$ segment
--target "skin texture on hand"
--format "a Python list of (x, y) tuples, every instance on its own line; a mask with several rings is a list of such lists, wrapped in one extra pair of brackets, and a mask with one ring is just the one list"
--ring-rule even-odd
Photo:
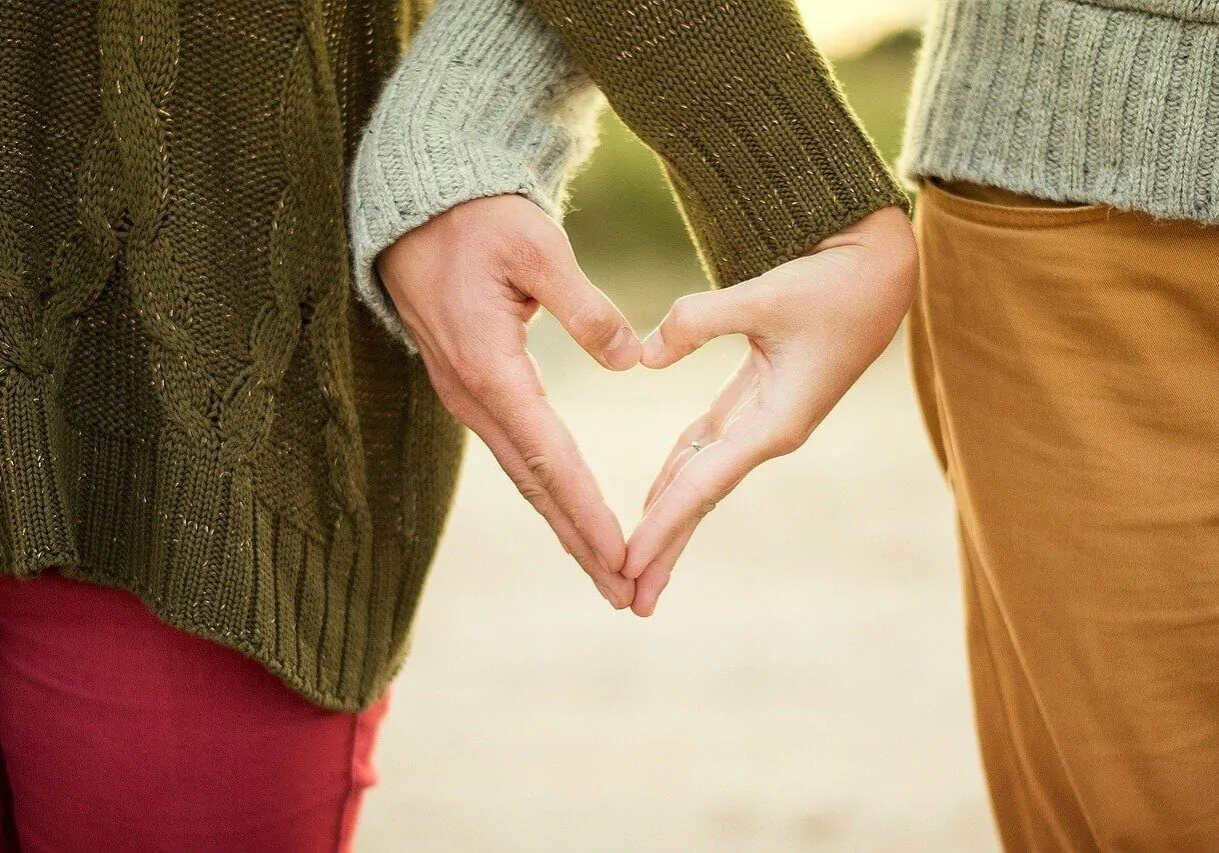
[[(706, 411), (682, 433), (646, 498), (645, 514), (630, 537), (624, 575), (638, 580), (631, 609), (640, 616), (651, 615), (675, 564), (701, 520), (759, 464), (800, 448), (826, 415), (891, 341), (914, 297), (917, 281), (917, 256), (910, 224), (901, 208), (882, 208), (820, 243), (810, 253), (732, 287), (690, 295), (677, 300), (657, 330), (644, 343), (643, 364), (654, 369), (666, 368), (718, 336), (737, 333), (748, 336), (750, 347), (742, 363)], [(697, 451), (690, 445), (697, 440), (703, 447)]]
[[(844, 394), (890, 342), (915, 295), (917, 258), (910, 222), (896, 205), (874, 212), (814, 247), (809, 253), (732, 287), (681, 297), (643, 345), (613, 303), (582, 274), (562, 229), (532, 202), (520, 196), (502, 195), (462, 203), (406, 234), (377, 257), (378, 270), (403, 321), (416, 341), (434, 387), (451, 413), (483, 439), (524, 496), (545, 517), (563, 544), (616, 609), (629, 607), (639, 616), (651, 615), (677, 561), (703, 518), (759, 464), (798, 449)], [(580, 345), (605, 368), (625, 371), (641, 362), (651, 369), (665, 369), (719, 335), (746, 334), (750, 347), (741, 365), (704, 413), (683, 432), (647, 495), (644, 514), (628, 542), (568, 430), (547, 401), (535, 361), (526, 349), (527, 324), (541, 306), (550, 311)]]
[(434, 388), (449, 411), (487, 444), (522, 494), (545, 517), (562, 543), (615, 608), (623, 609), (633, 602), (635, 582), (621, 574), (626, 554), (623, 532), (565, 425), (547, 401), (536, 363), (526, 349), (527, 325), (540, 307), (546, 307), (588, 353), (607, 369), (626, 370), (639, 363), (641, 344), (616, 306), (582, 274), (564, 231), (533, 202), (518, 195), (499, 195), (460, 203), (404, 235), (377, 257), (377, 268), (398, 312), (418, 346)]

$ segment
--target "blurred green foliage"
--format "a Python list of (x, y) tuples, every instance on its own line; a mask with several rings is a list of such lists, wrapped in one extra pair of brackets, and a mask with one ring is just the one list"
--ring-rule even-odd
[[(577, 177), (573, 187), (571, 210), (565, 223), (585, 270), (642, 327), (657, 321), (677, 295), (707, 286), (689, 239), (654, 156), (607, 110), (603, 116), (601, 143), (587, 169)], [(889, 36), (864, 53), (832, 62), (851, 104), (884, 155), (892, 161), (900, 149), (903, 120), (919, 36), (915, 31), (904, 31)]]

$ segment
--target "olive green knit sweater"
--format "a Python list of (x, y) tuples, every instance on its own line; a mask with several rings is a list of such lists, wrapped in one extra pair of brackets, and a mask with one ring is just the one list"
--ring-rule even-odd
[[(401, 52), (397, 34), (412, 30), (419, 9), (384, 0), (85, 0), (65, 8), (38, 0), (5, 0), (0, 6), (0, 570), (27, 577), (55, 565), (71, 576), (132, 590), (165, 621), (246, 653), (321, 707), (358, 710), (378, 699), (404, 658), (411, 619), (451, 501), (464, 433), (439, 404), (421, 365), (353, 294), (345, 210), (347, 178), (360, 133)], [(554, 26), (611, 102), (666, 164), (710, 268), (720, 283), (731, 283), (787, 259), (869, 211), (904, 200), (848, 114), (786, 0), (645, 0), (589, 3), (536, 0), (531, 6)]]

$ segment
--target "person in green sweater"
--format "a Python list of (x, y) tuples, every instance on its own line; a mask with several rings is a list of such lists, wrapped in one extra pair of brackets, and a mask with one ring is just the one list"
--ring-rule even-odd
[(900, 170), (922, 189), (916, 219), (923, 274), (909, 333), (915, 380), (927, 426), (956, 500), (975, 709), (983, 762), (1004, 848), (1015, 851), (1198, 851), (1219, 849), (1219, 465), (1219, 10), (1212, 0), (947, 0), (934, 5), (917, 76)]
[[(467, 423), (483, 438), (612, 604), (647, 614), (698, 519), (756, 463), (797, 446), (893, 334), (913, 295), (914, 251), (904, 195), (858, 125), (788, 0), (570, 3), (546, 0), (439, 0), (423, 28), (422, 6), (367, 0), (100, 0), (52, 12), (39, 0), (11, 0), (0, 7), (0, 751), (0, 838), (26, 850), (347, 850), (361, 793), (374, 776), (368, 759), (451, 500)], [(525, 324), (544, 305), (605, 368), (663, 367), (717, 333), (746, 332), (755, 344), (736, 381), (679, 443), (629, 544), (543, 395), (524, 345)], [(581, 275), (557, 222), (567, 175), (589, 149), (598, 90), (663, 161), (716, 289), (681, 302), (653, 338), (642, 344), (608, 301)], [(399, 31), (419, 36), (401, 59)]]

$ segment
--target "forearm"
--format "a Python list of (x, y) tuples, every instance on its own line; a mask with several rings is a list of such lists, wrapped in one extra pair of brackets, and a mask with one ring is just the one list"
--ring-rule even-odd
[(806, 35), (791, 0), (525, 0), (560, 35), (627, 125), (657, 153), (674, 187), (709, 274), (715, 283), (727, 285), (751, 278), (800, 255), (825, 238), (882, 207), (910, 204), (848, 107), (830, 71)]
[(527, 196), (556, 220), (561, 217), (567, 181), (595, 144), (595, 119), (603, 99), (588, 77), (573, 61), (564, 43), (518, 0), (439, 0), (384, 90), (362, 138), (352, 171), (348, 212), (354, 284), (358, 297), (375, 312), (382, 324), (412, 352), (415, 348), (374, 265), (378, 254), (410, 230), (458, 204), (475, 198), (512, 193)]

